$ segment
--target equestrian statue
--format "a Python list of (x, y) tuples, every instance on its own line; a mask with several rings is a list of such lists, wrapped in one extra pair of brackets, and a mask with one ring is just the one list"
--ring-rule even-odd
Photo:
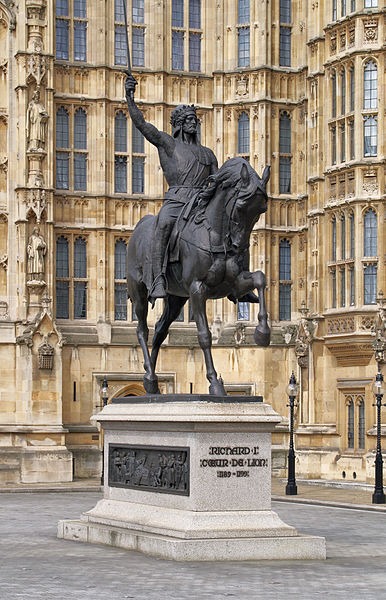
[[(227, 160), (219, 169), (214, 152), (200, 144), (198, 137), (198, 119), (194, 105), (181, 105), (174, 109), (171, 116), (172, 135), (160, 131), (150, 123), (146, 122), (134, 99), (136, 80), (128, 71), (125, 85), (128, 108), (133, 124), (158, 151), (161, 167), (169, 187), (158, 216), (147, 215), (137, 223), (128, 245), (128, 265), (127, 276), (128, 294), (138, 320), (137, 335), (144, 357), (144, 386), (147, 394), (159, 394), (156, 364), (159, 350), (168, 333), (170, 325), (179, 315), (185, 303), (189, 299), (197, 328), (199, 344), (203, 351), (210, 395), (226, 396), (223, 381), (217, 375), (211, 354), (211, 336), (206, 313), (206, 300), (227, 297), (233, 301), (259, 302), (258, 324), (253, 335), (258, 346), (269, 346), (270, 330), (268, 325), (264, 291), (266, 286), (265, 276), (261, 271), (249, 272), (249, 240), (253, 227), (267, 207), (266, 187), (271, 169), (266, 167), (261, 179), (247, 161), (239, 157)], [(150, 353), (148, 346), (149, 329), (147, 324), (148, 304), (154, 305), (156, 298), (164, 298), (164, 310), (156, 325)]]

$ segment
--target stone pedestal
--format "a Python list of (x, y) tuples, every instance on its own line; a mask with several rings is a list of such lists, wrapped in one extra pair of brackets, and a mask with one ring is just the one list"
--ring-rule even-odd
[(165, 396), (123, 399), (107, 406), (95, 417), (104, 429), (104, 498), (77, 521), (60, 521), (57, 536), (67, 539), (104, 544), (139, 551), (165, 559), (190, 560), (325, 559), (325, 538), (304, 536), (283, 522), (271, 508), (271, 432), (281, 419), (269, 405), (256, 398), (214, 398), (210, 396)]

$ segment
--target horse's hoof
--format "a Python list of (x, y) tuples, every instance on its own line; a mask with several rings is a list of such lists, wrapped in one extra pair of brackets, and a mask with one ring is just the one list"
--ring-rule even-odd
[(257, 346), (264, 347), (268, 347), (270, 343), (270, 341), (271, 333), (269, 328), (264, 331), (259, 330), (258, 325), (255, 329), (254, 335), (254, 339)]
[(216, 382), (212, 382), (209, 387), (209, 394), (213, 396), (227, 396), (224, 386), (221, 382), (217, 381)]
[(156, 395), (161, 394), (158, 384), (158, 379), (150, 379), (144, 378), (143, 382), (146, 393), (150, 395)]

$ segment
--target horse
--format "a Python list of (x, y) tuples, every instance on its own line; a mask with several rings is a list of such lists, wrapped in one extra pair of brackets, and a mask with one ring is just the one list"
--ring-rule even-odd
[(216, 299), (230, 296), (234, 300), (253, 290), (257, 289), (259, 302), (258, 323), (253, 336), (256, 344), (265, 348), (270, 342), (270, 332), (265, 302), (266, 279), (262, 271), (251, 272), (244, 269), (249, 259), (249, 239), (253, 228), (262, 213), (267, 210), (268, 201), (266, 186), (270, 176), (270, 167), (266, 167), (261, 178), (245, 159), (238, 157), (227, 160), (217, 172), (209, 177), (207, 187), (199, 195), (195, 206), (189, 206), (188, 215), (184, 211), (178, 220), (178, 243), (177, 260), (167, 263), (165, 272), (167, 289), (163, 312), (156, 324), (150, 354), (148, 346), (149, 329), (147, 323), (150, 282), (148, 274), (151, 267), (151, 245), (154, 234), (155, 217), (151, 215), (144, 216), (136, 226), (128, 244), (127, 290), (137, 318), (137, 337), (144, 356), (144, 387), (147, 394), (160, 394), (156, 372), (157, 358), (161, 345), (166, 338), (171, 324), (178, 317), (183, 306), (190, 299), (194, 319), (196, 324), (199, 344), (204, 354), (207, 378), (209, 382), (209, 394), (215, 396), (226, 396), (224, 384), (215, 369), (211, 352), (212, 338), (206, 314), (206, 303), (208, 299)]

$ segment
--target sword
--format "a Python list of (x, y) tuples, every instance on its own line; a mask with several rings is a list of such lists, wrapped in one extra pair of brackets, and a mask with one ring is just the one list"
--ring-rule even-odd
[[(127, 51), (127, 74), (132, 76), (132, 73), (131, 60), (129, 43), (128, 32), (128, 27), (127, 10), (127, 6), (126, 4), (127, 0), (122, 0), (123, 6), (124, 17), (125, 25), (125, 32)], [(134, 96), (134, 92), (130, 90), (130, 97), (133, 101)]]

